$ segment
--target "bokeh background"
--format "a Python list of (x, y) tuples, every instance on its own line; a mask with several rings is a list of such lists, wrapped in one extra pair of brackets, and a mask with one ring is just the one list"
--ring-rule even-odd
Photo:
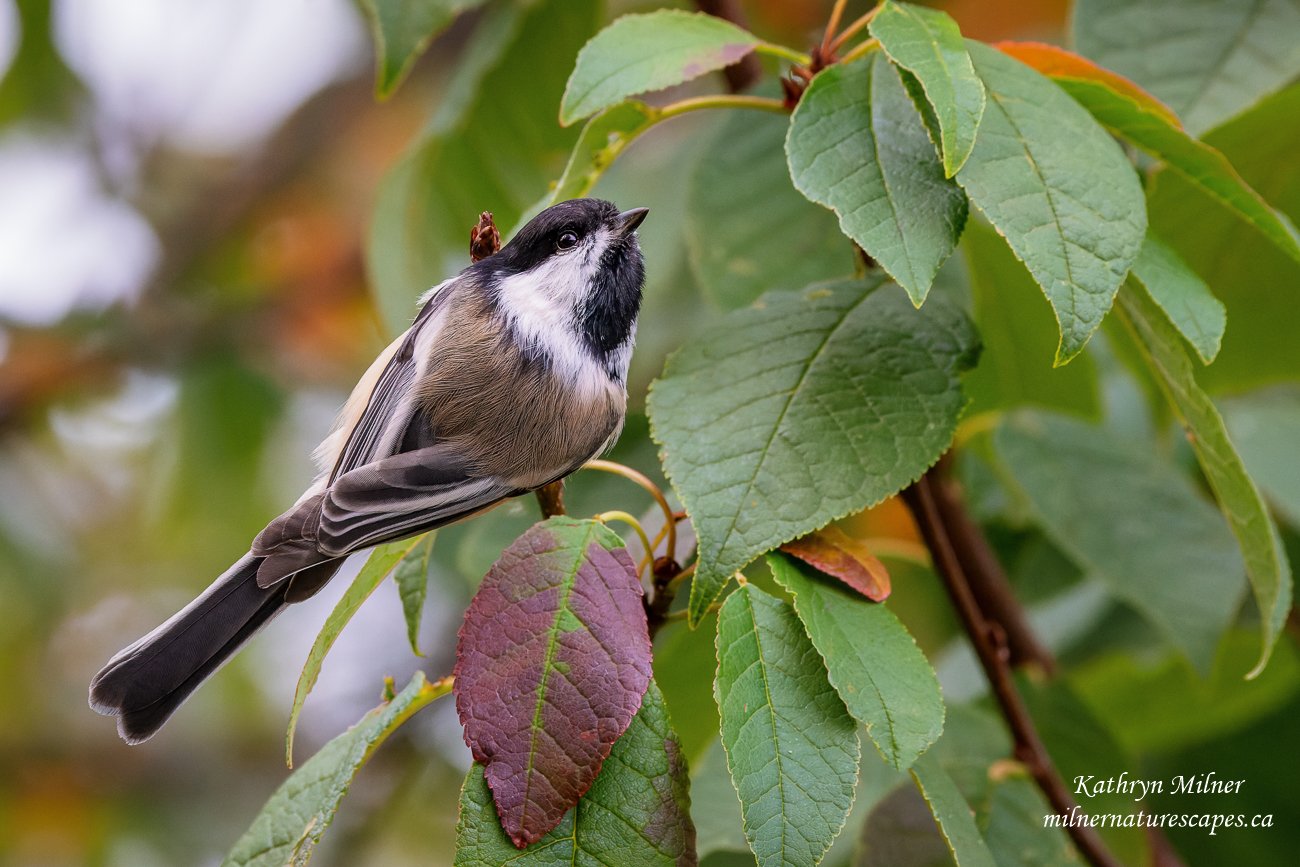
[[(284, 777), (283, 733), (296, 677), (317, 630), (347, 583), (347, 573), (311, 602), (291, 609), (206, 687), (147, 746), (127, 748), (85, 702), (87, 680), (112, 653), (181, 607), (243, 550), (251, 536), (295, 498), (314, 473), (308, 456), (356, 378), (391, 336), (367, 276), (382, 266), (366, 243), (383, 180), (433, 116), (465, 51), (472, 13), (437, 40), (394, 99), (374, 100), (372, 47), (361, 14), (348, 0), (0, 0), (0, 866), (216, 864)], [(297, 740), (300, 761), (378, 702), (384, 675), (403, 683), (418, 667), (434, 678), (450, 670), (458, 620), (476, 582), (506, 543), (536, 518), (534, 503), (525, 499), (439, 536), (417, 660), (408, 647), (396, 590), (385, 583), (343, 634), (305, 708)], [(687, 180), (722, 128), (720, 118), (693, 116), (656, 130), (634, 146), (596, 190), (623, 205), (653, 208), (643, 232), (651, 278), (632, 383), (633, 413), (618, 458), (653, 475), (657, 465), (639, 410), (666, 354), (721, 310), (695, 284), (713, 230), (686, 219)], [(443, 700), (406, 725), (360, 775), (316, 858), (321, 865), (451, 864), (458, 788), (470, 761), (450, 702)], [(1067, 12), (1065, 0), (958, 0), (944, 5), (970, 37), (1061, 40)], [(811, 43), (830, 3), (753, 0), (745, 5), (759, 34), (796, 46)], [(899, 608), (930, 651), (941, 647), (953, 629), (932, 582)], [(583, 476), (571, 484), (572, 512), (649, 505), (621, 481)], [(860, 519), (907, 547), (913, 530), (893, 506)], [(958, 661), (944, 680), (951, 699), (972, 676)], [(1294, 705), (1294, 669), (1269, 702)], [(444, 215), (467, 234), (478, 208)], [(614, 0), (606, 17), (638, 7)], [(500, 93), (502, 106), (529, 93)], [(665, 641), (692, 641), (666, 629)]]

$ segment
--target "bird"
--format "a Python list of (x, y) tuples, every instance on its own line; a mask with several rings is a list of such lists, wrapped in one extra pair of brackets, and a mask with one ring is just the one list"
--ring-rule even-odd
[(195, 690), (284, 608), (313, 596), (330, 580), (349, 554), (457, 521), (563, 478), (612, 446), (621, 432), (626, 410), (626, 384), (645, 279), (645, 266), (636, 231), (649, 209), (620, 210), (611, 202), (587, 198), (560, 202), (536, 214), (500, 251), (476, 262), (421, 296), (412, 325), (380, 354), (353, 389), (334, 428), (314, 453), (320, 474), (295, 504), (261, 530), (244, 554), (183, 610), (111, 658), (90, 682), (89, 702), (94, 711), (117, 718), (118, 734), (130, 745), (150, 739)]

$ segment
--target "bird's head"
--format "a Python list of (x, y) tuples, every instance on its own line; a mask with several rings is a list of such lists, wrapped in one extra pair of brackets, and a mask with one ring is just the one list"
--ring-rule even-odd
[(574, 199), (549, 207), (530, 220), (501, 251), (472, 266), (478, 270), (506, 316), (525, 332), (545, 328), (565, 329), (601, 362), (630, 350), (644, 282), (644, 262), (635, 232), (649, 211), (643, 207), (620, 212), (613, 203), (597, 199)]

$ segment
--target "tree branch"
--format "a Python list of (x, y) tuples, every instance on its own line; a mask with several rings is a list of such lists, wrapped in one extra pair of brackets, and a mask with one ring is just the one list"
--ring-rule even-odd
[[(992, 690), (993, 695), (1014, 739), (1016, 758), (1025, 765), (1055, 812), (1064, 816), (1071, 815), (1079, 807), (1055, 767), (1013, 682), (1006, 632), (1001, 624), (987, 616), (976, 599), (967, 571), (954, 543), (953, 534), (938, 503), (941, 467), (936, 467), (901, 494), (914, 517)], [(1083, 857), (1095, 867), (1121, 867), (1120, 862), (1108, 851), (1100, 837), (1092, 827), (1069, 825), (1066, 830)]]
[(1009, 655), (1008, 662), (1013, 668), (1029, 664), (1038, 666), (1048, 675), (1055, 675), (1056, 665), (1053, 655), (1038, 639), (1001, 565), (978, 526), (967, 513), (957, 485), (950, 475), (950, 459), (945, 456), (930, 477), (935, 506), (948, 533), (957, 558), (963, 564), (972, 593), (985, 619), (997, 624), (1004, 632)]

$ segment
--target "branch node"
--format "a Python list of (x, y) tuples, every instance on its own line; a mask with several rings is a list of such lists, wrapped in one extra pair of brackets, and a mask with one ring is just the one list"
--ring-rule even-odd
[(479, 222), (470, 230), (470, 257), (472, 262), (478, 262), (498, 252), (501, 247), (501, 236), (494, 222), (493, 214), (487, 210), (480, 214)]

